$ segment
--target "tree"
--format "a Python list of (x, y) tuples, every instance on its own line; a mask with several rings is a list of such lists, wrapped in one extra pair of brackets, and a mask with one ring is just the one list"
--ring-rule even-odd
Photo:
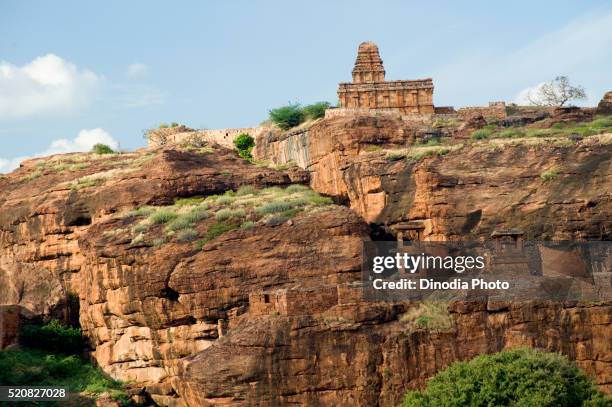
[(269, 116), (273, 123), (274, 123), (283, 130), (287, 130), (298, 125), (304, 121), (305, 117), (304, 113), (300, 105), (296, 103), (270, 110), (269, 112)]
[(240, 156), (245, 159), (250, 160), (253, 158), (251, 153), (253, 148), (254, 148), (255, 144), (253, 137), (246, 133), (242, 133), (234, 140), (234, 144)]
[(461, 407), (466, 406), (475, 407), (502, 406), (523, 407), (531, 406), (548, 407), (581, 407), (609, 406), (612, 401), (598, 390), (595, 385), (577, 366), (562, 355), (530, 349), (514, 349), (491, 355), (479, 356), (468, 362), (457, 362), (428, 381), (426, 389), (419, 391), (409, 391), (406, 395), (402, 407)]
[(586, 98), (586, 94), (583, 87), (570, 85), (569, 80), (567, 76), (558, 76), (555, 79), (545, 83), (538, 87), (534, 92), (531, 92), (526, 96), (531, 104), (541, 106), (548, 106), (561, 107), (571, 100), (581, 100)]
[(91, 151), (94, 153), (99, 154), (113, 154), (114, 150), (109, 146), (105, 144), (98, 143), (93, 146)]
[(329, 102), (318, 102), (313, 104), (305, 106), (303, 109), (303, 111), (307, 119), (312, 120), (324, 117), (325, 115), (325, 110), (331, 106)]

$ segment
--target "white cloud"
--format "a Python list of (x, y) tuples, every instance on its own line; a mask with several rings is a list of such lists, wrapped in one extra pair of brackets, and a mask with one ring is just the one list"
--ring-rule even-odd
[(126, 70), (126, 75), (130, 77), (135, 77), (142, 76), (147, 74), (149, 69), (148, 66), (142, 63), (141, 63), (136, 62), (129, 65), (128, 66)]
[(579, 104), (595, 105), (609, 87), (608, 76), (609, 67), (612, 62), (612, 28), (612, 11), (607, 9), (577, 17), (561, 27), (532, 40), (515, 49), (501, 49), (497, 54), (482, 50), (475, 45), (471, 52), (466, 50), (460, 59), (445, 64), (432, 76), (437, 84), (437, 94), (442, 100), (441, 104), (454, 103), (460, 106), (467, 104), (485, 104), (490, 100), (503, 99), (507, 100), (520, 95), (526, 87), (533, 88), (535, 84), (552, 79), (561, 75), (567, 75), (573, 84), (585, 86), (588, 99)]
[(528, 87), (520, 91), (514, 98), (512, 102), (521, 105), (530, 105), (531, 101), (529, 100), (529, 96), (537, 95), (542, 86), (546, 83), (542, 82), (532, 87)]
[(0, 173), (9, 172), (18, 167), (23, 160), (36, 157), (41, 157), (60, 153), (79, 152), (83, 152), (90, 151), (94, 145), (100, 143), (105, 144), (114, 149), (119, 149), (119, 144), (108, 132), (101, 128), (96, 128), (92, 129), (82, 129), (74, 139), (67, 139), (65, 138), (53, 140), (46, 150), (40, 152), (28, 157), (20, 157), (4, 159), (0, 158)]
[(6, 119), (23, 118), (46, 113), (64, 113), (72, 111), (87, 105), (94, 99), (101, 78), (89, 70), (80, 70), (76, 66), (53, 54), (49, 54), (36, 58), (31, 62), (20, 67), (0, 60), (0, 119)]

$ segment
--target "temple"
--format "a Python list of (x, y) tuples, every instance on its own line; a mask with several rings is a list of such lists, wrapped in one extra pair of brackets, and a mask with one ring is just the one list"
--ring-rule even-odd
[(433, 83), (431, 78), (418, 80), (385, 81), (385, 72), (377, 45), (371, 42), (364, 42), (359, 45), (355, 66), (352, 72), (353, 83), (339, 83), (338, 95), (341, 108), (385, 109), (396, 110), (403, 114), (434, 114), (433, 97)]

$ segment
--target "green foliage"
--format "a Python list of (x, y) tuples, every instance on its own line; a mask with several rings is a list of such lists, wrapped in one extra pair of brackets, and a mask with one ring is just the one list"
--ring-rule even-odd
[(0, 384), (14, 386), (55, 386), (68, 387), (72, 393), (87, 392), (95, 396), (105, 392), (110, 392), (113, 397), (122, 401), (127, 405), (129, 400), (120, 383), (107, 377), (98, 369), (86, 361), (75, 355), (61, 355), (53, 354), (37, 349), (23, 348), (19, 350), (12, 350), (0, 351)]
[(319, 118), (323, 118), (325, 115), (325, 110), (329, 108), (332, 105), (328, 102), (322, 101), (324, 102), (318, 102), (304, 107), (303, 110), (304, 115), (307, 120), (314, 120)]
[(309, 191), (309, 188), (303, 185), (298, 184), (294, 184), (292, 185), (291, 185), (286, 188), (286, 192), (291, 194), (305, 192), (305, 191)]
[(240, 228), (242, 229), (249, 230), (253, 229), (255, 227), (256, 223), (252, 221), (248, 221), (241, 224)]
[(172, 122), (170, 125), (171, 128), (177, 127), (180, 125), (176, 122)]
[(540, 178), (545, 182), (550, 181), (554, 179), (558, 176), (558, 170), (555, 168), (542, 172), (540, 175)]
[(400, 321), (406, 324), (409, 331), (416, 330), (414, 329), (441, 330), (448, 330), (454, 328), (455, 324), (453, 319), (448, 310), (448, 304), (441, 302), (422, 302), (417, 304), (400, 317)]
[(96, 154), (101, 154), (99, 155), (106, 154), (114, 154), (115, 152), (111, 147), (105, 144), (98, 143), (93, 146), (91, 151)]
[(207, 230), (204, 237), (203, 242), (204, 243), (210, 242), (219, 236), (229, 231), (236, 229), (238, 226), (237, 224), (226, 221), (220, 221), (211, 225)]
[(199, 235), (197, 231), (193, 229), (189, 228), (185, 229), (183, 229), (178, 232), (177, 236), (177, 240), (182, 243), (196, 241), (199, 237)]
[(252, 149), (254, 148), (255, 144), (253, 137), (246, 133), (242, 133), (234, 140), (234, 144), (240, 156), (245, 159), (250, 160), (252, 159)]
[(182, 198), (175, 201), (174, 205), (179, 207), (197, 205), (201, 204), (204, 200), (204, 198), (200, 197), (191, 197), (187, 198)]
[(26, 346), (33, 348), (37, 348), (51, 352), (72, 353), (78, 353), (83, 349), (85, 344), (80, 329), (62, 325), (59, 321), (55, 319), (44, 325), (26, 325), (22, 328), (20, 340)]
[(475, 130), (471, 135), (471, 138), (475, 140), (479, 140), (488, 138), (492, 133), (491, 129), (482, 128), (482, 129)]
[(236, 196), (255, 195), (257, 192), (256, 188), (250, 185), (244, 185), (239, 188), (236, 192)]
[(167, 124), (163, 122), (161, 124), (160, 122), (159, 129), (162, 129), (170, 127), (167, 125), (169, 124)]
[(529, 349), (516, 349), (501, 352), (496, 354), (479, 356), (469, 362), (457, 362), (428, 381), (426, 389), (419, 391), (409, 391), (405, 397), (402, 407), (461, 407), (465, 406), (476, 407), (502, 406), (525, 407), (533, 406), (546, 407), (604, 406), (612, 401), (601, 394), (596, 387), (578, 367), (562, 355)]
[(164, 224), (169, 222), (173, 220), (178, 216), (175, 212), (168, 209), (161, 209), (152, 214), (149, 218), (150, 222), (154, 224)]
[(257, 209), (260, 214), (270, 214), (283, 212), (291, 209), (295, 206), (291, 202), (284, 200), (277, 200), (266, 203), (261, 207)]
[(300, 105), (301, 104), (292, 104), (284, 106), (269, 111), (269, 116), (270, 120), (283, 130), (287, 130), (300, 124), (304, 121), (305, 115)]
[(131, 211), (125, 214), (125, 217), (132, 217), (149, 216), (155, 212), (155, 208), (148, 206), (144, 206), (142, 207)]
[(219, 221), (226, 220), (232, 218), (242, 218), (246, 216), (246, 212), (242, 209), (233, 209), (226, 208), (222, 209), (216, 213), (215, 218)]

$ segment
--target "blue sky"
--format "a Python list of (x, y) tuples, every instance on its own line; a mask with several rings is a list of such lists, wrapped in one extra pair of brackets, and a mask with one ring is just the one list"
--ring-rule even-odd
[(269, 109), (292, 101), (307, 103), (323, 100), (336, 101), (337, 82), (349, 80), (358, 43), (369, 39), (378, 43), (389, 79), (415, 79), (432, 76), (435, 86), (434, 101), (436, 105), (483, 105), (492, 100), (515, 101), (523, 91), (558, 75), (568, 75), (572, 82), (585, 86), (589, 99), (584, 103), (594, 105), (606, 90), (612, 90), (612, 4), (608, 1), (438, 1), (434, 2), (412, 1), (208, 1), (34, 1), (0, 0), (0, 173), (15, 167), (22, 158), (43, 154), (87, 149), (94, 141), (103, 141), (128, 150), (145, 145), (142, 130), (166, 122), (177, 121), (196, 128), (240, 127), (254, 125), (265, 119)]

